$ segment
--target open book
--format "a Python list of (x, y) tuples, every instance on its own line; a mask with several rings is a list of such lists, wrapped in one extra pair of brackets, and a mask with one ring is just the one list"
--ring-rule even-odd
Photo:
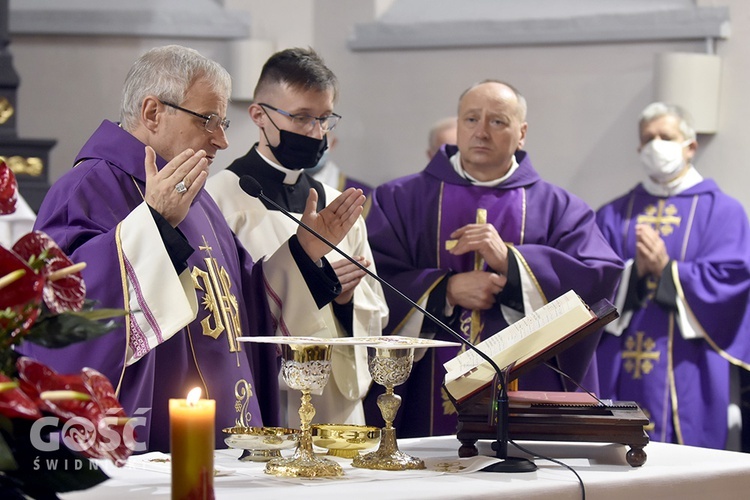
[[(478, 344), (477, 348), (489, 355), (502, 371), (512, 365), (513, 371), (519, 370), (531, 361), (550, 351), (575, 335), (587, 326), (597, 321), (598, 317), (576, 293), (572, 290), (550, 302), (511, 325)], [(489, 363), (472, 350), (467, 350), (444, 364), (446, 371), (444, 386), (455, 401), (461, 401), (482, 389), (491, 383), (496, 373)]]

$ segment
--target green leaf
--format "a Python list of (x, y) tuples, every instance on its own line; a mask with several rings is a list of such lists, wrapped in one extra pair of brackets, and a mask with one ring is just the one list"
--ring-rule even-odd
[(4, 438), (2, 433), (0, 433), (0, 471), (13, 471), (18, 469), (18, 465), (14, 458), (12, 449)]
[[(90, 319), (88, 313), (72, 313), (68, 312), (55, 316), (47, 317), (37, 321), (31, 328), (25, 339), (41, 346), (51, 348), (59, 348), (67, 346), (73, 343), (94, 339), (117, 328), (118, 324), (114, 321), (103, 322)], [(101, 317), (111, 317), (111, 315), (107, 316), (105, 312)], [(99, 317), (95, 313), (92, 317)]]

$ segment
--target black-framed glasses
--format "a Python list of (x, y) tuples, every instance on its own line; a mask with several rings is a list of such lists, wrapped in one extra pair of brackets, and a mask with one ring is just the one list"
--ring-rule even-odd
[(315, 123), (318, 122), (323, 132), (330, 132), (335, 128), (341, 118), (342, 117), (334, 112), (327, 116), (317, 117), (301, 114), (293, 114), (265, 103), (258, 103), (259, 106), (268, 108), (290, 119), (293, 125), (302, 130), (309, 132), (314, 129)]
[(222, 118), (216, 114), (204, 115), (165, 101), (160, 101), (162, 104), (187, 113), (202, 119), (205, 120), (204, 126), (207, 131), (213, 133), (220, 127), (225, 131), (229, 128), (230, 121)]

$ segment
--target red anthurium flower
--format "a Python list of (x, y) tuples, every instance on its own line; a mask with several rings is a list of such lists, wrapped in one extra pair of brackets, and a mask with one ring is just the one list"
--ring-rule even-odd
[(102, 374), (95, 370), (86, 367), (80, 374), (61, 375), (45, 365), (28, 357), (20, 357), (17, 363), (22, 389), (38, 403), (39, 408), (55, 415), (66, 421), (66, 431), (62, 436), (63, 442), (70, 448), (92, 458), (108, 458), (119, 467), (124, 465), (133, 448), (127, 440), (133, 437), (124, 433), (128, 422), (126, 414), (115, 397), (112, 385)]
[[(28, 261), (45, 256), (45, 261), (40, 273), (47, 277), (59, 270), (70, 267), (73, 263), (50, 237), (39, 230), (25, 235), (14, 244), (13, 249), (20, 256)], [(80, 311), (84, 304), (86, 292), (85, 285), (80, 270), (57, 279), (47, 279), (44, 289), (44, 302), (52, 313), (59, 314), (70, 310)]]
[(17, 195), (17, 182), (14, 174), (4, 161), (0, 161), (0, 214), (4, 215), (14, 213), (16, 209)]
[(34, 419), (41, 418), (42, 415), (35, 403), (19, 388), (19, 384), (0, 372), (0, 415), (10, 418), (17, 418)]
[(34, 322), (39, 315), (45, 281), (45, 277), (34, 272), (21, 257), (12, 251), (0, 246), (0, 278), (12, 276), (16, 273), (19, 277), (10, 284), (0, 288), (0, 330), (10, 332), (10, 338), (4, 338), (0, 348), (7, 348), (12, 342), (12, 338), (20, 331), (28, 329)]

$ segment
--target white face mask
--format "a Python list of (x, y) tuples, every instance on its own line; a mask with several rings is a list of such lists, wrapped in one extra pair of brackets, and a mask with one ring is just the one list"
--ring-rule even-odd
[(685, 160), (683, 156), (683, 148), (691, 143), (691, 140), (680, 143), (680, 142), (657, 139), (654, 139), (642, 147), (640, 153), (640, 159), (648, 175), (655, 180), (659, 182), (665, 182), (670, 180), (685, 167)]

